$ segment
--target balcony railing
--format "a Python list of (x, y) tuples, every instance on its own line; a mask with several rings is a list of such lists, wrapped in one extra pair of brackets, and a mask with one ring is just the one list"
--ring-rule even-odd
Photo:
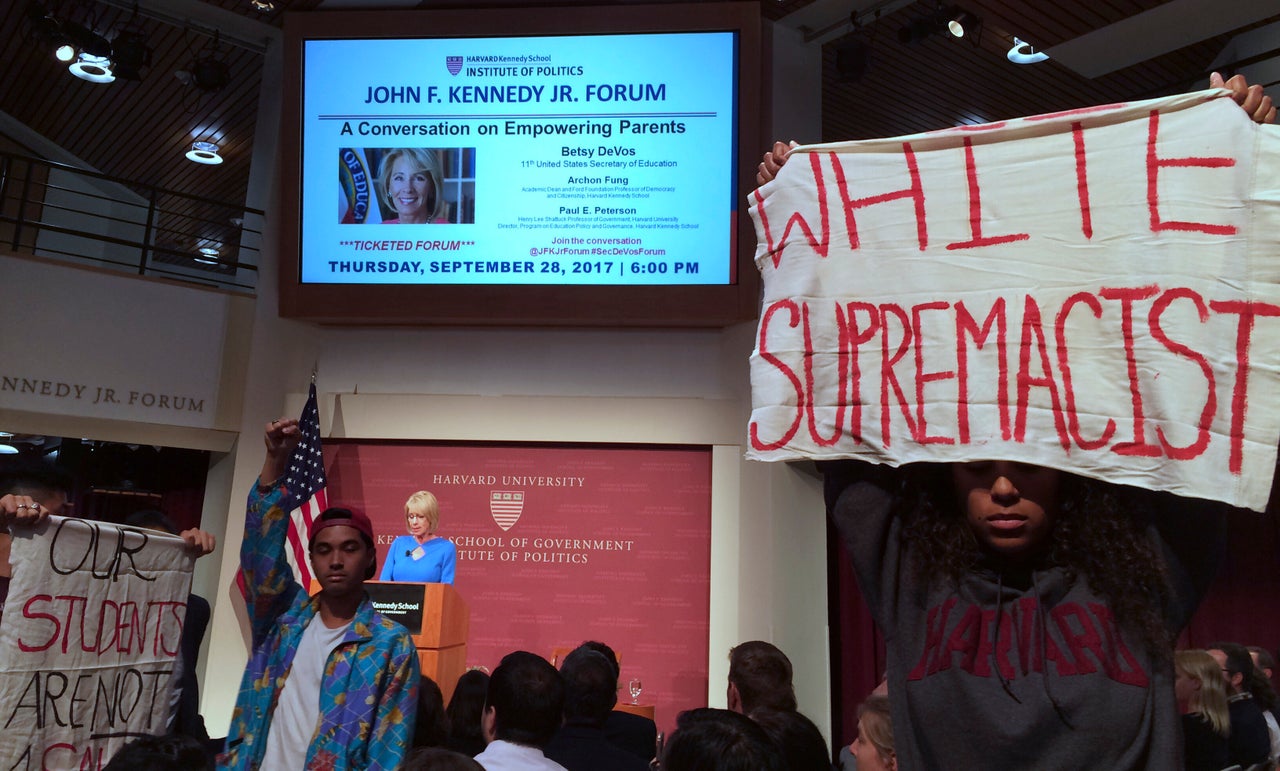
[(45, 160), (0, 152), (0, 243), (16, 253), (104, 267), (248, 293), (256, 287), (264, 212), (238, 204), (212, 200)]

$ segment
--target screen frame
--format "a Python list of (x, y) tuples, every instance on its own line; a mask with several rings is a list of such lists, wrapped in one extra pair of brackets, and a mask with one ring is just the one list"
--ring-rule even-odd
[[(279, 310), (281, 317), (325, 324), (352, 325), (596, 326), (609, 327), (723, 327), (757, 318), (761, 281), (754, 263), (754, 234), (746, 199), (753, 188), (761, 144), (763, 63), (760, 12), (757, 2), (721, 3), (604, 7), (524, 8), (412, 11), (345, 11), (286, 14), (284, 42), (284, 94), (281, 127), (281, 187), (279, 197)], [(445, 37), (485, 37), (664, 32), (732, 31), (738, 33), (736, 193), (737, 208), (730, 245), (734, 282), (726, 285), (483, 285), (301, 284), (301, 254), (302, 74), (304, 41), (313, 39)]]

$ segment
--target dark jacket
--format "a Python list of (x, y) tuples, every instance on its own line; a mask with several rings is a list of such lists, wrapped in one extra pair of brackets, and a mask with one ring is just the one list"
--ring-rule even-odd
[(648, 771), (648, 762), (610, 743), (602, 729), (579, 725), (564, 725), (543, 749), (544, 755), (571, 771)]

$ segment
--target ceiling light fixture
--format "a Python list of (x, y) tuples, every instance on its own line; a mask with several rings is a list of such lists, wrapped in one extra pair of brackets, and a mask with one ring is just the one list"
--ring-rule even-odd
[(111, 61), (108, 57), (96, 55), (83, 51), (79, 55), (77, 60), (68, 67), (69, 71), (78, 78), (92, 83), (103, 84), (114, 82), (115, 78), (111, 68)]
[(982, 20), (976, 14), (962, 10), (958, 5), (943, 6), (940, 2), (933, 11), (912, 20), (898, 30), (899, 41), (905, 45), (919, 44), (937, 34), (947, 33), (956, 38), (968, 37), (975, 46), (979, 44), (982, 28)]
[(205, 141), (194, 141), (191, 148), (186, 154), (186, 157), (193, 162), (209, 165), (217, 165), (222, 163), (223, 159), (219, 154), (219, 147), (216, 143)]
[(197, 244), (197, 250), (198, 255), (194, 258), (197, 263), (212, 265), (218, 264), (222, 244), (218, 241), (208, 238), (201, 238)]
[(266, 13), (274, 10), (274, 3), (269, 0), (251, 0), (250, 5), (256, 10), (263, 13)]
[(68, 21), (62, 21), (59, 28), (68, 41), (72, 44), (82, 53), (87, 53), (93, 56), (103, 58), (109, 58), (112, 52), (111, 43), (106, 38), (80, 23)]
[(932, 18), (925, 17), (912, 20), (898, 30), (899, 42), (904, 45), (914, 45), (922, 42), (930, 37), (938, 30)]
[(230, 81), (230, 69), (226, 61), (218, 57), (218, 50), (221, 32), (215, 31), (213, 39), (203, 47), (187, 70), (175, 72), (175, 76), (186, 85), (193, 85), (202, 91), (215, 92), (225, 87)]
[(112, 48), (111, 58), (116, 76), (128, 80), (142, 80), (142, 69), (151, 66), (153, 51), (148, 42), (148, 33), (138, 28), (121, 30), (111, 42)]
[(1014, 44), (1007, 53), (1008, 60), (1017, 64), (1032, 64), (1042, 62), (1051, 58), (1046, 54), (1042, 52), (1037, 52), (1031, 44), (1021, 40), (1015, 36), (1013, 40)]
[(76, 51), (62, 31), (60, 23), (47, 8), (37, 2), (33, 2), (28, 5), (26, 36), (31, 37), (39, 46), (52, 48), (57, 59), (64, 62), (71, 62), (75, 57)]
[(951, 35), (958, 38), (964, 37), (967, 30), (972, 31), (977, 29), (980, 23), (978, 17), (970, 12), (956, 9), (950, 14), (951, 18), (947, 21), (947, 28)]

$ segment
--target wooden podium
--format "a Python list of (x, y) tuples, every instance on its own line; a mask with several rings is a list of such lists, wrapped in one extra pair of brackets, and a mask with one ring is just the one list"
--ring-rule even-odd
[[(422, 674), (434, 680), (440, 688), (446, 705), (451, 697), (457, 681), (466, 669), (466, 643), (469, 633), (469, 607), (451, 584), (430, 583), (366, 581), (363, 586), (380, 614), (405, 626), (409, 631), (417, 648)], [(318, 582), (313, 581), (312, 594), (319, 590)]]
[(469, 607), (451, 584), (366, 581), (365, 586), (377, 610), (383, 615), (408, 627), (417, 648), (422, 674), (434, 680), (440, 688), (447, 705), (459, 677), (466, 671), (466, 644), (469, 633)]

